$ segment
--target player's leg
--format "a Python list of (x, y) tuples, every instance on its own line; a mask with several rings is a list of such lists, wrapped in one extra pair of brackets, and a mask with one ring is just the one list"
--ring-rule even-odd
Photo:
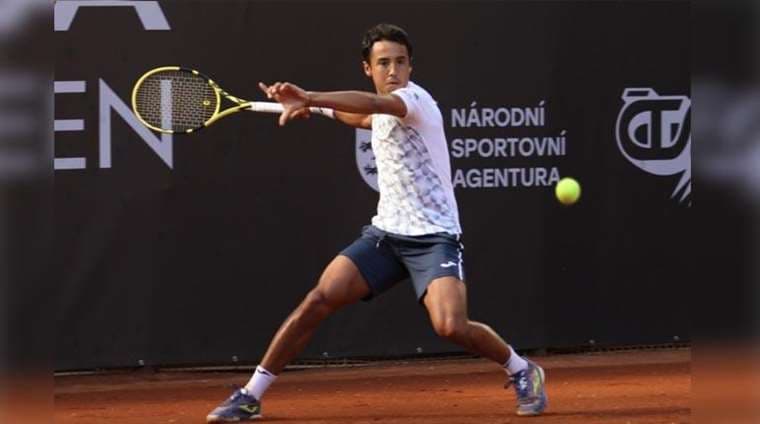
[(261, 363), (257, 368), (246, 387), (237, 391), (207, 417), (207, 422), (218, 422), (246, 420), (260, 417), (260, 399), (284, 366), (303, 350), (318, 326), (325, 318), (343, 306), (356, 302), (361, 299), (369, 299), (382, 293), (409, 275), (406, 269), (398, 260), (389, 246), (382, 242), (384, 235), (374, 227), (369, 226), (364, 228), (361, 236), (345, 249), (326, 268), (316, 286), (282, 324), (272, 341)]
[(447, 276), (433, 280), (428, 286), (423, 301), (429, 315), (434, 329), (439, 336), (444, 337), (472, 352), (501, 364), (505, 364), (511, 355), (510, 349), (506, 342), (488, 326), (468, 319), (466, 285), (456, 277)]
[(545, 409), (547, 400), (544, 388), (544, 372), (542, 368), (528, 360), (520, 357), (495, 331), (485, 324), (469, 320), (467, 310), (467, 296), (465, 284), (455, 276), (438, 277), (428, 284), (423, 303), (427, 309), (433, 326), (437, 334), (457, 344), (474, 353), (503, 365), (515, 387), (518, 399), (517, 414), (522, 415), (538, 415)]
[(301, 352), (313, 335), (319, 324), (331, 314), (343, 306), (354, 303), (370, 294), (370, 288), (353, 262), (347, 256), (338, 255), (325, 269), (317, 284), (282, 324), (272, 340), (262, 361), (245, 387), (236, 391), (224, 402), (207, 416), (207, 422), (233, 422), (257, 419), (261, 417), (261, 397), (288, 362)]
[(296, 355), (302, 351), (321, 322), (330, 315), (342, 307), (359, 301), (370, 293), (370, 288), (354, 263), (346, 257), (339, 254), (328, 266), (324, 271), (316, 287), (310, 291), (302, 302), (290, 315), (281, 326), (275, 335), (261, 363), (262, 367), (274, 374), (279, 374), (282, 370)]
[(467, 289), (464, 283), (463, 246), (458, 235), (438, 234), (416, 237), (405, 237), (401, 240), (404, 244), (402, 259), (409, 270), (418, 298), (427, 309), (434, 328), (437, 333), (468, 350), (502, 365), (509, 376), (509, 384), (514, 383), (518, 399), (517, 414), (522, 415), (538, 415), (544, 410), (546, 403), (546, 395), (544, 389), (544, 373), (540, 367), (521, 357), (489, 326), (469, 319), (467, 308)]
[(402, 260), (409, 270), (418, 299), (427, 309), (433, 326), (437, 334), (458, 344), (472, 352), (501, 364), (507, 363), (511, 356), (511, 348), (487, 325), (469, 320), (467, 308), (467, 290), (464, 282), (464, 247), (460, 240), (460, 236), (440, 233), (416, 237), (394, 236), (391, 240), (405, 246), (401, 251)]

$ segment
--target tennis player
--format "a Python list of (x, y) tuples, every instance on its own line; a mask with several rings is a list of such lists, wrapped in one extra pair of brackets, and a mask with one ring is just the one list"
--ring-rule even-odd
[(293, 118), (308, 116), (309, 105), (335, 109), (335, 118), (350, 126), (372, 129), (372, 147), (376, 158), (380, 196), (376, 214), (355, 241), (336, 256), (327, 266), (316, 285), (279, 328), (261, 362), (245, 387), (238, 390), (207, 416), (207, 422), (224, 422), (261, 418), (261, 398), (284, 367), (302, 351), (321, 322), (342, 307), (380, 295), (400, 282), (411, 280), (418, 300), (426, 308), (436, 333), (469, 351), (494, 361), (505, 369), (508, 376), (507, 385), (513, 385), (517, 393), (517, 415), (539, 415), (547, 405), (543, 368), (520, 356), (488, 326), (468, 319), (461, 230), (451, 178), (450, 162), (441, 113), (435, 101), (427, 91), (410, 80), (412, 47), (406, 32), (395, 25), (380, 24), (365, 32), (362, 47), (364, 73), (374, 82), (376, 93), (354, 91), (322, 92), (306, 91), (291, 83), (258, 84), (268, 97), (285, 106), (278, 123), (284, 125)]

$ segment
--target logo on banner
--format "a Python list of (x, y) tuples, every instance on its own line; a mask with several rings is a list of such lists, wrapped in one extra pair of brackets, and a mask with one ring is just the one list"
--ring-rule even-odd
[(164, 14), (158, 1), (137, 1), (89, 0), (60, 0), (55, 3), (54, 16), (54, 31), (68, 31), (78, 11), (82, 7), (109, 7), (132, 8), (136, 13), (142, 25), (144, 30), (171, 30), (170, 26)]
[(691, 99), (687, 96), (671, 96), (659, 95), (653, 88), (629, 88), (624, 91), (622, 98), (624, 103), (619, 113), (616, 128), (616, 135), (618, 146), (621, 152), (631, 163), (647, 173), (660, 176), (681, 175), (674, 188), (671, 197), (683, 202), (691, 192), (691, 138), (690, 117)]
[(371, 143), (371, 130), (361, 129), (356, 129), (355, 138), (356, 163), (360, 174), (365, 182), (376, 191), (379, 191), (378, 184), (378, 178), (377, 167), (374, 154)]

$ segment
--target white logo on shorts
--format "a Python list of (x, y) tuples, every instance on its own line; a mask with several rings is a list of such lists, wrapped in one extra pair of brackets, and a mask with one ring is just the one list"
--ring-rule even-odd
[(449, 262), (440, 264), (441, 267), (443, 268), (447, 268), (455, 266), (457, 266), (456, 262), (450, 261)]

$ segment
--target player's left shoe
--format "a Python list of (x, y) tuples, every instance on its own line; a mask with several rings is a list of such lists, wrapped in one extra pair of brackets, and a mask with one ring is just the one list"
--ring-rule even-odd
[(261, 412), (261, 402), (246, 392), (243, 388), (237, 390), (226, 400), (211, 412), (206, 418), (207, 423), (232, 422), (248, 421), (257, 419), (262, 417)]
[(545, 409), (548, 401), (545, 390), (545, 374), (543, 369), (539, 366), (526, 358), (523, 358), (529, 363), (527, 368), (509, 377), (505, 389), (512, 385), (515, 387), (518, 403), (516, 413), (521, 416), (529, 416), (540, 415)]

